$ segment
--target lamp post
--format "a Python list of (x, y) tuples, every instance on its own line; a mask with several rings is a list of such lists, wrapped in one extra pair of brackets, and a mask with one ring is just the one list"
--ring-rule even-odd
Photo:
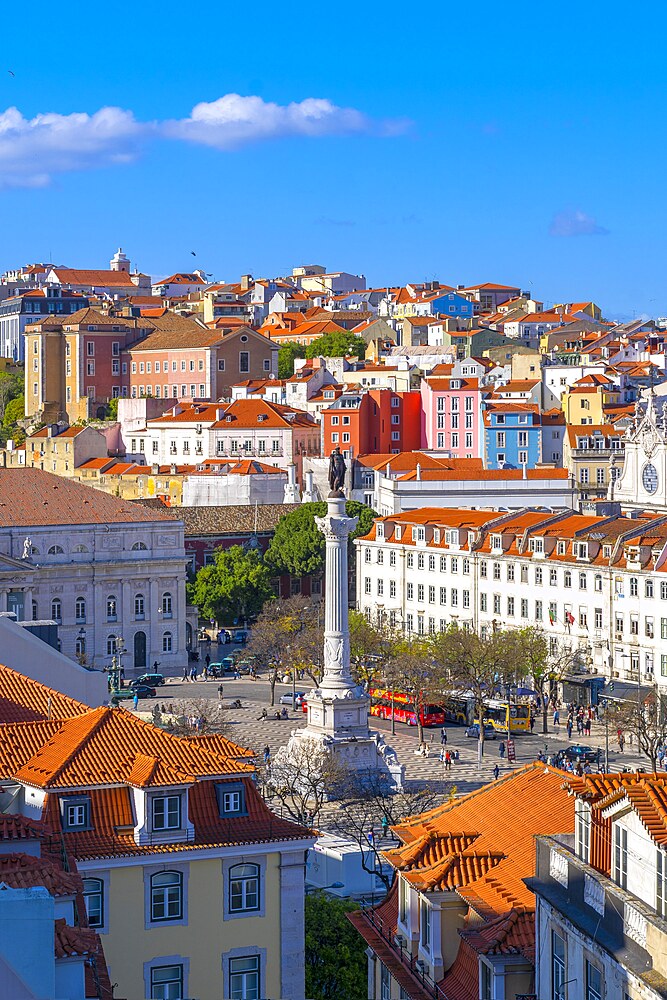
[(111, 670), (110, 668), (109, 678), (112, 690), (118, 690), (120, 684), (122, 669), (122, 657), (126, 651), (123, 636), (117, 636), (115, 642), (115, 651), (112, 655)]

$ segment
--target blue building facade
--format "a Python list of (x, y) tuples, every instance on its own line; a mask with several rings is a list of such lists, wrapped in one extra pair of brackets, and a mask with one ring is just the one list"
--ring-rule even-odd
[(474, 316), (474, 303), (462, 295), (456, 292), (443, 292), (443, 294), (431, 300), (432, 312), (433, 315), (438, 314), (452, 318), (462, 318), (469, 319)]
[(527, 404), (518, 404), (514, 408), (510, 403), (489, 407), (483, 415), (484, 423), (484, 448), (485, 468), (490, 469), (515, 468), (533, 468), (542, 461), (542, 425), (541, 416), (536, 407), (532, 407)]

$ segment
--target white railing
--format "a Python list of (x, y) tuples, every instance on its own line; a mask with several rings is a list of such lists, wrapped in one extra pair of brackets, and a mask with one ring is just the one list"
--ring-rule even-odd
[(647, 931), (647, 918), (634, 907), (625, 902), (624, 911), (624, 932), (626, 936), (630, 938), (643, 947), (646, 947)]
[(584, 901), (600, 915), (604, 916), (605, 895), (603, 887), (597, 880), (590, 875), (586, 873), (584, 881)]
[(551, 848), (549, 872), (551, 877), (553, 878), (565, 887), (568, 887), (568, 862), (566, 857), (554, 848)]

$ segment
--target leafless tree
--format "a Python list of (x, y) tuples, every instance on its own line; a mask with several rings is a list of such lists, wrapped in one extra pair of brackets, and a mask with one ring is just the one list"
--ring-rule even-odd
[(227, 728), (224, 708), (222, 704), (207, 698), (194, 698), (190, 699), (177, 699), (172, 702), (167, 703), (168, 711), (162, 713), (157, 702), (153, 709), (154, 720), (160, 725), (165, 716), (171, 716), (166, 727), (172, 732), (178, 735), (191, 736), (197, 734), (225, 733)]
[(429, 788), (409, 789), (393, 794), (389, 790), (385, 781), (375, 774), (368, 774), (362, 782), (356, 781), (356, 789), (349, 788), (350, 794), (337, 803), (335, 810), (327, 820), (328, 829), (356, 842), (360, 849), (362, 866), (365, 871), (380, 878), (387, 890), (391, 887), (392, 874), (382, 868), (380, 836), (382, 832), (409, 816), (420, 814), (439, 805), (455, 796), (457, 790), (453, 785), (443, 793)]
[(667, 698), (654, 687), (646, 698), (642, 698), (639, 692), (638, 697), (615, 701), (607, 698), (605, 709), (609, 714), (607, 725), (612, 724), (626, 735), (631, 734), (637, 742), (640, 751), (648, 757), (651, 763), (651, 770), (656, 771), (660, 749), (667, 744)]
[(315, 672), (312, 656), (316, 653), (313, 634), (316, 609), (301, 597), (291, 597), (286, 599), (267, 602), (254, 624), (247, 653), (256, 657), (262, 670), (267, 672), (271, 693), (271, 706), (275, 705), (275, 685), (282, 674), (306, 669), (312, 676)]
[(287, 748), (281, 748), (274, 759), (261, 771), (260, 780), (266, 797), (278, 802), (293, 820), (312, 826), (316, 824), (326, 801), (331, 798), (337, 798), (344, 793), (350, 779), (348, 769), (343, 765), (316, 740), (305, 738), (287, 754)]

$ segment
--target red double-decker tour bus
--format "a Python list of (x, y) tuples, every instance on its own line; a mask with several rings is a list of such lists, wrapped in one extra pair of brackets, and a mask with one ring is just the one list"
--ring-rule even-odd
[[(370, 688), (371, 701), (370, 714), (377, 717), (390, 720), (392, 716), (392, 705), (395, 720), (411, 726), (417, 726), (417, 715), (414, 694), (387, 689), (377, 688)], [(420, 720), (422, 727), (442, 726), (445, 722), (445, 711), (442, 705), (423, 703), (420, 708)]]

